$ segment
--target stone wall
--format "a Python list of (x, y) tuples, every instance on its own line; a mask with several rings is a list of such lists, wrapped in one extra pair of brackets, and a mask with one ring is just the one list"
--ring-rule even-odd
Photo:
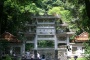
[(55, 52), (54, 50), (39, 50), (38, 52), (42, 58), (42, 55), (45, 55), (46, 60), (54, 60)]
[[(38, 50), (38, 52), (42, 58), (42, 55), (45, 55), (46, 60), (55, 60), (55, 50)], [(59, 50), (58, 53), (58, 60), (67, 60), (67, 57), (66, 50)]]
[(67, 55), (65, 50), (59, 50), (58, 53), (58, 59), (61, 60), (67, 60)]

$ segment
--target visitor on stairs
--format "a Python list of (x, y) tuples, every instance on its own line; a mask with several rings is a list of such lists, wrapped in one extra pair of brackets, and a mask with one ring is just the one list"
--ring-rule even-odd
[(30, 59), (30, 52), (28, 50), (26, 53), (26, 59)]
[(44, 56), (43, 54), (41, 60), (47, 60), (45, 58), (45, 54)]

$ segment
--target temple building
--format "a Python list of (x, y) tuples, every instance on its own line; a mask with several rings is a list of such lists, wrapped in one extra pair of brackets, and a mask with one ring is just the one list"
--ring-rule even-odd
[(74, 37), (76, 38), (73, 40), (72, 41), (70, 44), (72, 50), (73, 51), (69, 53), (71, 53), (71, 57), (75, 56), (82, 57), (83, 57), (85, 51), (84, 50), (85, 47), (84, 44), (86, 42), (89, 40), (89, 36), (88, 32), (85, 31), (80, 34)]
[(23, 45), (22, 41), (17, 39), (17, 37), (12, 34), (8, 32), (4, 32), (0, 37), (0, 41), (2, 48), (1, 46), (0, 54), (4, 54), (2, 53), (7, 54), (13, 55), (13, 53), (17, 55), (17, 56), (22, 54), (22, 51)]

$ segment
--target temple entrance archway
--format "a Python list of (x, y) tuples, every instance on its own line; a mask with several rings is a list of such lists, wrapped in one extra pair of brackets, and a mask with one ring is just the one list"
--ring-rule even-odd
[[(27, 27), (25, 35), (27, 37), (26, 42), (27, 43), (32, 43), (34, 46), (33, 47), (35, 58), (36, 60), (37, 58), (37, 53), (41, 53), (39, 54), (42, 55), (44, 54), (47, 60), (58, 60), (59, 56), (58, 58), (59, 54), (62, 58), (63, 55), (63, 58), (61, 59), (60, 57), (60, 60), (65, 60), (67, 59), (63, 59), (65, 56), (68, 50), (67, 51), (67, 46), (69, 46), (69, 38), (73, 33), (74, 32), (70, 32), (69, 29), (68, 27), (67, 29), (67, 24), (63, 22), (61, 18), (62, 17), (50, 15), (40, 15), (36, 16), (32, 16), (31, 19), (33, 22), (32, 23), (28, 23), (32, 21), (30, 21), (27, 23)], [(61, 44), (66, 44), (66, 50), (64, 50), (60, 49), (61, 50), (59, 51), (59, 45), (63, 45)], [(64, 23), (62, 23), (58, 22), (61, 21)], [(63, 47), (60, 47), (61, 48)]]

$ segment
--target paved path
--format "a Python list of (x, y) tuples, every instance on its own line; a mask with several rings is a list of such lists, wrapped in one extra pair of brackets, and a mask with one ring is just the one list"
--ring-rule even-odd
[(21, 59), (24, 60), (42, 60), (40, 59)]

